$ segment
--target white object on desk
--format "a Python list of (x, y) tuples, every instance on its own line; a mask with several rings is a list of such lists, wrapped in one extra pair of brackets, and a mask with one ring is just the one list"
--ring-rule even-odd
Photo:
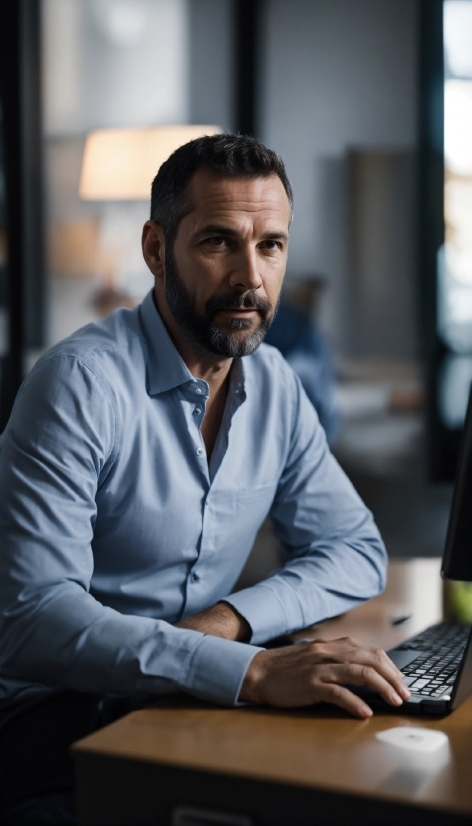
[(424, 753), (430, 753), (435, 752), (448, 744), (448, 736), (442, 732), (419, 727), (399, 726), (376, 733), (375, 737), (383, 742), (406, 750)]

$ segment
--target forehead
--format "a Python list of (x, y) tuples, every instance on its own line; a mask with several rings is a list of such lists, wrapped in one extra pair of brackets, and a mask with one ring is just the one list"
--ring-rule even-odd
[(193, 208), (190, 213), (197, 222), (218, 218), (235, 219), (239, 218), (273, 220), (287, 228), (291, 218), (291, 205), (280, 178), (275, 173), (265, 177), (223, 177), (201, 168), (194, 175), (190, 183), (188, 192)]

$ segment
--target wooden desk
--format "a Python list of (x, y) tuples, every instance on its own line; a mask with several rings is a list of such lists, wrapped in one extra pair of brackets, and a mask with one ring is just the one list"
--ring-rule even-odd
[[(255, 826), (326, 824), (394, 824), (414, 822), (418, 826), (469, 822), (472, 816), (472, 699), (448, 717), (439, 720), (401, 715), (377, 715), (366, 721), (355, 720), (330, 706), (291, 711), (247, 707), (234, 709), (221, 708), (176, 696), (134, 713), (75, 744), (79, 824), (86, 826), (93, 824), (145, 824)], [(438, 617), (440, 590), (438, 560), (415, 560), (391, 565), (387, 593), (345, 616), (313, 629), (314, 634), (332, 638), (349, 633), (367, 643), (376, 642), (389, 647)], [(406, 724), (444, 731), (449, 744), (431, 756), (401, 750), (375, 739), (376, 732)], [(393, 627), (391, 619), (413, 610), (412, 623)]]

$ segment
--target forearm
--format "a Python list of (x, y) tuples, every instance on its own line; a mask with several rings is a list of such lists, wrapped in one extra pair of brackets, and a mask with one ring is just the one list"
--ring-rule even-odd
[[(322, 553), (314, 552), (302, 557), (289, 560), (284, 567), (259, 584), (228, 596), (228, 601), (239, 614), (246, 619), (252, 631), (250, 641), (254, 644), (260, 644), (276, 637), (282, 636), (347, 611), (378, 594), (384, 586), (382, 571), (383, 546), (379, 538), (377, 546), (374, 542), (367, 547), (360, 543), (358, 552), (346, 543), (333, 542), (331, 553), (327, 543)], [(373, 556), (377, 556), (377, 563), (373, 563)]]
[(222, 601), (189, 618), (177, 623), (177, 627), (189, 629), (198, 631), (204, 634), (223, 638), (229, 640), (242, 642), (250, 640), (251, 634), (251, 629), (247, 621), (238, 612), (233, 606), (226, 602)]
[(213, 636), (205, 636), (195, 630), (176, 628), (168, 623), (147, 617), (124, 615), (102, 605), (81, 589), (70, 584), (52, 599), (47, 594), (43, 604), (23, 605), (22, 615), (7, 619), (5, 611), (1, 628), (2, 646), (0, 672), (4, 681), (0, 689), (8, 684), (8, 677), (52, 688), (66, 688), (97, 693), (113, 693), (125, 696), (150, 695), (181, 691), (219, 703), (231, 704), (237, 701), (240, 685), (249, 663), (259, 649)]

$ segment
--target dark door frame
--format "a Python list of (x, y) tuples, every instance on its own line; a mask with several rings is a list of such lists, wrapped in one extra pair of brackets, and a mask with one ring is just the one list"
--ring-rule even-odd
[(260, 65), (261, 67), (260, 53), (261, 45), (260, 28), (263, 0), (235, 0), (234, 26), (235, 38), (235, 116), (236, 132), (257, 137), (260, 125), (257, 118)]
[(5, 221), (7, 237), (6, 291), (9, 322), (9, 350), (1, 366), (0, 415), (0, 431), (5, 427), (18, 389), (23, 379), (26, 347), (41, 347), (44, 342), (44, 220), (42, 174), (41, 84), (40, 61), (40, 26), (41, 0), (16, 0), (4, 4), (1, 13), (0, 38), (0, 102), (2, 114), (1, 123), (6, 201)]

